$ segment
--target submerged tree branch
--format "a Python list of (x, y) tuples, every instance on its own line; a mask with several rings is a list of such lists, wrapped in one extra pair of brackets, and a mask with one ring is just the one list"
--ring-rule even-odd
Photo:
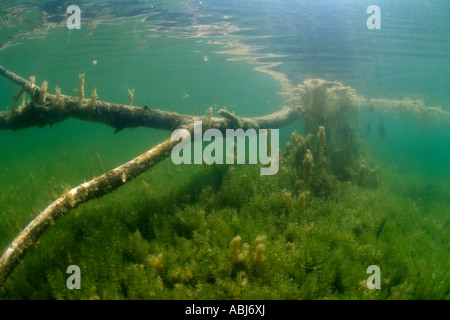
[[(106, 124), (114, 128), (118, 132), (126, 128), (147, 127), (172, 131), (178, 128), (187, 128), (195, 121), (204, 119), (199, 116), (185, 115), (177, 113), (127, 105), (117, 104), (91, 99), (63, 95), (59, 93), (55, 95), (43, 93), (41, 88), (0, 66), (0, 73), (13, 82), (19, 85), (32, 97), (32, 101), (16, 110), (13, 115), (7, 111), (0, 112), (0, 130), (19, 130), (32, 127), (43, 127), (47, 125), (52, 125), (70, 118)], [(261, 128), (273, 128), (281, 126), (287, 121), (292, 122), (298, 118), (298, 112), (291, 107), (286, 107), (278, 112), (268, 116), (253, 118), (242, 118), (242, 128), (255, 127), (255, 120)], [(220, 110), (219, 114), (223, 115), (226, 119), (214, 117), (208, 118), (211, 126), (220, 129), (236, 127), (236, 121), (230, 121), (229, 111)]]
[(4, 283), (9, 275), (14, 269), (26, 252), (36, 243), (38, 238), (59, 218), (65, 215), (81, 204), (93, 199), (101, 197), (132, 180), (167, 157), (170, 153), (174, 145), (179, 142), (168, 139), (136, 158), (88, 182), (84, 183), (64, 194), (43, 211), (24, 229), (8, 247), (0, 259), (0, 286)]
[[(0, 66), (0, 74), (23, 88), (31, 97), (31, 102), (21, 107), (12, 114), (7, 111), (0, 112), (0, 130), (18, 130), (33, 127), (42, 127), (46, 125), (52, 125), (70, 118), (74, 118), (94, 122), (102, 123), (115, 128), (117, 132), (125, 128), (144, 127), (148, 127), (167, 130), (172, 130), (189, 125), (195, 117), (176, 113), (145, 108), (110, 103), (96, 100), (96, 98), (86, 99), (78, 97), (62, 95), (58, 93), (55, 95), (49, 94), (41, 88)], [(83, 92), (85, 88), (80, 88)]]
[[(129, 106), (96, 101), (95, 91), (91, 100), (79, 98), (61, 95), (57, 90), (57, 95), (50, 95), (45, 92), (44, 86), (40, 88), (16, 75), (0, 66), (0, 73), (23, 88), (32, 97), (32, 102), (20, 107), (12, 116), (7, 112), (0, 112), (0, 129), (16, 130), (36, 126), (40, 127), (62, 121), (70, 117), (107, 124), (116, 128), (116, 132), (122, 129), (141, 126), (169, 130), (180, 128), (188, 129), (192, 134), (193, 128), (193, 122), (197, 120), (204, 120), (203, 129), (216, 128), (223, 131), (229, 128), (234, 128), (238, 126), (243, 129), (256, 128), (266, 129), (277, 128), (291, 123), (298, 119), (299, 115), (298, 110), (291, 107), (284, 107), (280, 111), (266, 116), (251, 118), (239, 118), (224, 109), (218, 112), (225, 118), (207, 117), (199, 117)], [(179, 142), (168, 139), (136, 158), (88, 182), (84, 183), (64, 194), (38, 215), (16, 238), (7, 248), (0, 259), (0, 285), (1, 287), (29, 249), (35, 245), (41, 235), (59, 218), (67, 214), (73, 209), (89, 200), (101, 197), (132, 180), (170, 155), (172, 148)]]

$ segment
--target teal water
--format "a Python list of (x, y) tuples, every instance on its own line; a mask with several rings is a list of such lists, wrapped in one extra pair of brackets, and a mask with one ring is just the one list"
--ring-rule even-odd
[[(270, 114), (286, 103), (281, 92), (310, 78), (338, 81), (355, 89), (358, 96), (370, 98), (423, 100), (425, 106), (438, 106), (445, 112), (450, 112), (450, 29), (448, 1), (376, 1), (381, 10), (381, 30), (368, 30), (366, 26), (368, 1), (205, 0), (189, 1), (77, 1), (82, 11), (81, 30), (67, 30), (65, 11), (72, 1), (3, 1), (0, 5), (0, 65), (23, 77), (36, 76), (36, 85), (48, 80), (50, 94), (59, 86), (63, 94), (77, 96), (80, 72), (86, 75), (86, 98), (96, 88), (100, 100), (124, 104), (128, 102), (128, 89), (136, 90), (133, 105), (202, 116), (213, 106), (214, 116), (224, 106), (238, 115), (249, 117)], [(4, 249), (34, 217), (64, 192), (141, 154), (170, 136), (170, 132), (146, 128), (126, 129), (117, 134), (105, 125), (70, 119), (50, 127), (34, 128), (18, 131), (0, 130), (0, 247)], [(438, 225), (429, 240), (416, 244), (441, 263), (437, 278), (424, 298), (448, 299), (448, 261), (450, 190), (450, 122), (436, 123), (429, 119), (419, 119), (410, 113), (361, 111), (355, 125), (368, 162), (380, 167), (381, 190), (389, 190), (400, 198), (386, 201), (394, 206), (407, 203), (405, 213), (418, 211), (418, 226), (410, 235), (419, 235), (426, 231), (421, 223)], [(155, 192), (150, 197), (163, 198), (202, 169), (194, 166), (175, 167), (167, 161), (131, 184), (78, 211), (76, 215), (111, 214), (121, 217), (127, 209), (145, 217), (142, 190), (148, 182)], [(18, 284), (12, 281), (3, 298), (85, 298), (94, 295), (103, 298), (126, 298), (132, 295), (117, 296), (83, 291), (85, 296), (72, 296), (56, 285), (32, 296), (33, 286), (16, 292)], [(314, 295), (307, 285), (315, 280), (301, 280), (298, 287), (302, 295), (286, 294), (285, 298), (324, 298), (338, 291), (337, 298), (355, 297), (342, 289)], [(17, 87), (5, 78), (0, 78), (0, 111), (8, 110)], [(375, 207), (384, 196), (379, 189), (355, 211), (395, 210)], [(280, 145), (284, 145), (294, 129), (302, 134), (303, 124), (301, 120), (281, 129)], [(395, 288), (409, 288), (407, 284), (422, 288), (419, 280), (392, 276)], [(138, 228), (154, 253), (161, 249), (161, 244)], [(77, 227), (75, 219), (66, 221), (62, 233)], [(380, 115), (384, 118), (385, 136), (380, 135), (377, 127)], [(90, 247), (83, 242), (73, 248), (72, 256)], [(378, 256), (384, 256), (393, 249), (383, 243)], [(359, 298), (395, 298), (392, 293), (379, 296), (355, 296)], [(240, 234), (257, 235), (263, 230), (239, 230)], [(418, 288), (403, 298), (421, 298)], [(165, 279), (165, 286), (172, 289), (177, 281)], [(428, 268), (422, 260), (409, 268)], [(235, 234), (231, 233), (224, 241), (225, 250)], [(99, 280), (92, 276), (94, 285), (100, 289)], [(42, 273), (53, 269), (42, 264)], [(26, 263), (19, 272), (28, 274)], [(213, 298), (208, 292), (198, 298)], [(193, 286), (191, 282), (179, 280), (186, 286)], [(30, 259), (37, 260), (38, 248)], [(96, 253), (106, 249), (99, 244)], [(265, 290), (255, 291), (263, 298)], [(64, 274), (63, 266), (59, 266), (59, 275)], [(167, 295), (160, 293), (162, 298), (179, 297)], [(271, 198), (267, 193), (261, 193), (262, 198)], [(186, 207), (196, 208), (197, 204), (192, 203)], [(57, 229), (50, 237), (60, 235)], [(277, 282), (269, 282), (272, 289)]]

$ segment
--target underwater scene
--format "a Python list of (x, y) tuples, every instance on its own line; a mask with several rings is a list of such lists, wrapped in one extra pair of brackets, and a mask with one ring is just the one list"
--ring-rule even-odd
[(46, 1), (4, 0), (0, 2), (0, 262), (0, 300), (114, 300), (118, 299), (147, 300), (449, 300), (450, 294), (450, 3), (446, 0), (357, 0), (129, 0), (70, 0)]

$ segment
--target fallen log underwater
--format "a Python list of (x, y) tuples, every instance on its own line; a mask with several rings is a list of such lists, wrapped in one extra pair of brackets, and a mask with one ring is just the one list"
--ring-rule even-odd
[[(211, 110), (207, 117), (184, 115), (176, 113), (126, 105), (114, 104), (97, 100), (97, 95), (94, 89), (91, 99), (84, 99), (84, 76), (80, 74), (80, 88), (78, 97), (62, 95), (58, 88), (55, 95), (48, 94), (46, 81), (41, 87), (35, 86), (33, 77), (28, 81), (21, 77), (0, 66), (0, 74), (21, 87), (18, 93), (13, 96), (13, 104), (11, 110), (0, 112), (0, 130), (17, 130), (33, 127), (42, 127), (60, 122), (72, 118), (105, 124), (116, 129), (115, 133), (125, 128), (146, 127), (172, 131), (181, 127), (192, 133), (194, 121), (203, 121), (203, 130), (214, 128), (224, 131), (227, 129), (240, 128), (245, 130), (251, 128), (269, 129), (282, 127), (296, 121), (300, 114), (300, 108), (284, 107), (277, 112), (266, 116), (250, 118), (240, 118), (225, 109), (220, 110), (219, 114), (224, 118), (212, 117)], [(169, 138), (141, 155), (122, 165), (74, 188), (62, 195), (36, 217), (15, 239), (6, 249), (0, 259), (0, 286), (2, 286), (29, 249), (35, 245), (42, 234), (58, 219), (80, 205), (90, 200), (102, 197), (137, 177), (169, 156), (172, 149), (178, 142)], [(24, 97), (22, 105), (16, 108), (17, 102), (21, 96), (27, 94), (32, 98), (28, 103)]]

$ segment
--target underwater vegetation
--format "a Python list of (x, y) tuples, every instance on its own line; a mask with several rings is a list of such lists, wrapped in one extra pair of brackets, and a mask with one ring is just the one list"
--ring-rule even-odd
[(292, 134), (291, 141), (287, 142), (284, 155), (288, 164), (295, 168), (303, 170), (303, 183), (310, 186), (322, 195), (329, 194), (336, 183), (336, 179), (343, 182), (348, 181), (357, 181), (360, 186), (367, 186), (376, 187), (378, 182), (377, 170), (369, 167), (364, 162), (365, 151), (357, 134), (356, 124), (360, 110), (355, 90), (340, 83), (317, 79), (311, 79), (284, 93), (288, 103), (294, 106), (301, 106), (301, 117), (304, 124), (304, 136), (294, 133)]
[[(153, 193), (144, 182), (147, 177), (134, 181), (119, 193), (114, 193), (77, 209), (74, 215), (65, 217), (40, 239), (40, 243), (31, 250), (0, 291), (1, 299), (448, 299), (450, 294), (448, 260), (449, 222), (424, 220), (421, 211), (410, 201), (387, 190), (361, 188), (351, 183), (337, 183), (332, 193), (325, 197), (298, 191), (298, 184), (289, 168), (274, 176), (260, 176), (258, 168), (250, 166), (204, 167), (183, 185), (164, 195)], [(79, 264), (82, 274), (82, 289), (70, 291), (65, 286), (67, 265)], [(369, 290), (365, 285), (367, 267), (374, 264), (381, 267), (382, 281), (381, 290)]]

